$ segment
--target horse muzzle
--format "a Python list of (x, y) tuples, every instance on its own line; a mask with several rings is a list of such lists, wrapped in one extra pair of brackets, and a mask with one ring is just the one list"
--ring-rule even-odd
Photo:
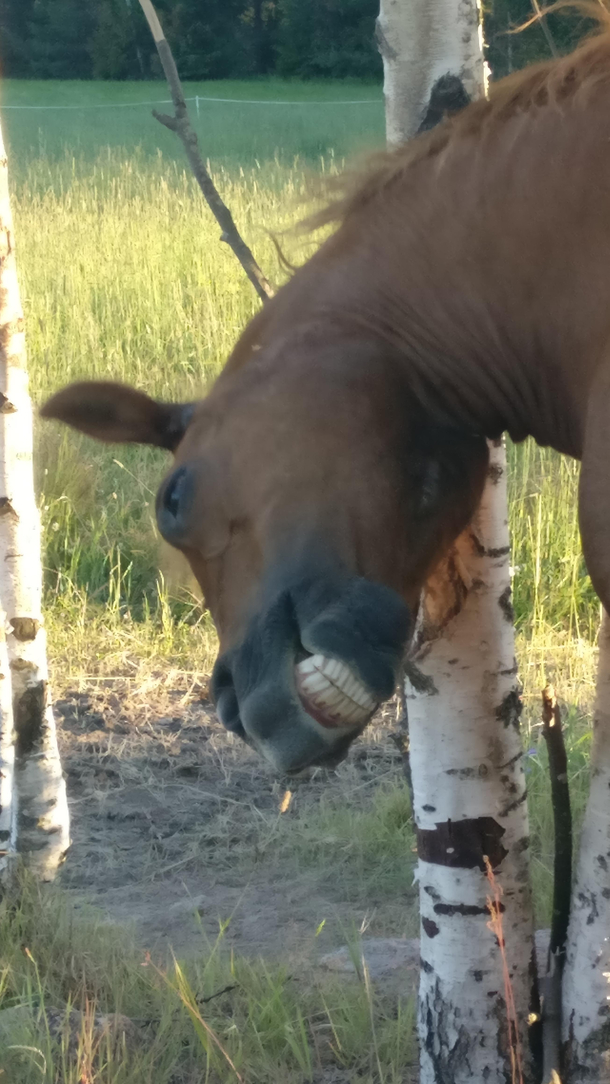
[(341, 590), (326, 592), (323, 606), (318, 585), (314, 591), (302, 583), (280, 593), (268, 608), (264, 608), (253, 620), (242, 643), (217, 660), (212, 680), (212, 691), (221, 723), (259, 751), (278, 771), (293, 772), (315, 764), (333, 766), (345, 756), (351, 742), (362, 732), (381, 702), (392, 695), (409, 625), (407, 608), (394, 592), (380, 585), (357, 579), (344, 583)]

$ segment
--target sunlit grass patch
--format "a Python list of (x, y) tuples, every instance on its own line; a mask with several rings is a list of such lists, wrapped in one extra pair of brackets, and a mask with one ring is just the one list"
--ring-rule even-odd
[(12, 1084), (32, 1084), (36, 1081), (84, 1084), (187, 1084), (243, 1081), (280, 1084), (332, 1079), (331, 1072), (345, 1070), (347, 1080), (396, 1084), (412, 1071), (415, 1058), (412, 1003), (381, 996), (366, 982), (291, 973), (284, 968), (235, 957), (226, 948), (222, 928), (215, 944), (183, 964), (175, 960), (156, 961), (135, 946), (126, 933), (101, 923), (93, 913), (77, 915), (58, 890), (37, 887), (22, 879), (18, 893), (0, 904), (0, 1064)]

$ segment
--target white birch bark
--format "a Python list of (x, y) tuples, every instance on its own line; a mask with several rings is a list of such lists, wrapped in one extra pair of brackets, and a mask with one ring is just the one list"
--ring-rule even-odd
[(0, 883), (7, 881), (12, 867), (12, 860), (16, 853), (17, 796), (14, 784), (15, 749), (15, 736), (13, 720), (11, 680), (5, 631), (6, 620), (4, 614), (0, 614)]
[[(489, 480), (475, 521), (430, 583), (423, 600), (420, 628), (414, 644), (418, 692), (406, 680), (415, 817), (418, 833), (422, 957), (418, 1019), (421, 1084), (464, 1084), (476, 1081), (498, 1084), (530, 1077), (531, 1061), (528, 1027), (531, 1009), (537, 1010), (532, 913), (528, 873), (528, 822), (519, 728), (519, 701), (510, 600), (509, 553), (504, 447), (492, 446)], [(388, 144), (399, 144), (442, 116), (432, 117), (435, 95), (448, 81), (470, 99), (480, 97), (487, 88), (479, 0), (381, 0), (376, 36), (383, 59)], [(483, 861), (487, 854), (502, 893), (502, 944), (489, 927), (488, 898), (493, 895)]]
[(479, 97), (483, 89), (485, 76), (482, 52), (482, 25), (480, 15), (480, 0), (380, 0), (380, 11), (376, 27), (376, 37), (384, 68), (384, 86), (387, 142), (392, 145), (404, 142), (416, 133), (424, 117), (433, 87), (447, 73), (459, 77), (469, 98)]
[[(528, 820), (519, 723), (520, 707), (510, 589), (504, 445), (491, 446), (490, 472), (481, 506), (470, 528), (461, 536), (452, 555), (430, 583), (416, 635), (413, 659), (417, 666), (419, 693), (407, 682), (414, 807), (418, 838), (422, 957), (418, 1016), (421, 1084), (465, 1084), (476, 1081), (498, 1084), (521, 1079), (511, 1073), (520, 1062), (525, 1080), (532, 1079), (528, 1019), (537, 1002), (533, 948), (533, 924), (528, 872)], [(481, 858), (487, 854), (502, 892), (504, 957), (497, 937), (489, 927), (488, 898), (494, 895)]]
[(582, 831), (572, 899), (566, 963), (563, 982), (563, 1007), (562, 1018), (566, 1080), (571, 1084), (607, 1084), (610, 1080), (610, 618), (604, 612), (599, 639), (599, 656), (591, 766), (591, 787)]
[(42, 577), (40, 546), (40, 520), (34, 493), (32, 455), (32, 408), (29, 392), (23, 315), (17, 277), (6, 156), (0, 131), (0, 599), (7, 616), (7, 642), (11, 679), (13, 715), (16, 734), (15, 786), (18, 800), (17, 825), (17, 849), (27, 864), (41, 879), (51, 880), (69, 844), (69, 820), (65, 785), (61, 769), (47, 677), (46, 642), (41, 613)]

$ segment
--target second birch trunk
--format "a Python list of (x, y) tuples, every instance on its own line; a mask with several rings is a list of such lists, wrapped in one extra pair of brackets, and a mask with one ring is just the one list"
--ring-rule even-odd
[(391, 145), (403, 143), (414, 135), (425, 122), (435, 88), (445, 80), (445, 89), (457, 102), (457, 108), (484, 92), (485, 73), (482, 51), (482, 26), (479, 0), (381, 0), (376, 27), (376, 37), (384, 68), (384, 87), (387, 141)]
[[(421, 1084), (469, 1084), (473, 1081), (504, 1084), (519, 1066), (526, 1081), (532, 1079), (532, 1063), (530, 1023), (539, 1027), (531, 900), (528, 871), (529, 833), (519, 725), (520, 703), (511, 608), (504, 448), (492, 446), (489, 476), (481, 506), (470, 528), (461, 536), (447, 563), (438, 570), (425, 597), (412, 660), (417, 666), (419, 693), (407, 687), (414, 807), (418, 841), (421, 924), (421, 958), (419, 1020)], [(501, 932), (491, 923), (493, 893), (499, 893)], [(493, 873), (488, 876), (486, 857)]]
[(610, 618), (604, 612), (599, 638), (599, 656), (591, 766), (591, 785), (581, 837), (572, 900), (563, 988), (563, 1013), (564, 1067), (568, 1084), (608, 1084), (610, 1080)]
[(0, 601), (7, 617), (7, 641), (16, 742), (14, 784), (17, 797), (17, 849), (33, 872), (42, 879), (52, 879), (69, 845), (69, 820), (65, 784), (62, 773), (48, 683), (45, 632), (41, 616), (42, 578), (40, 543), (40, 519), (34, 493), (32, 447), (32, 406), (29, 394), (24, 325), (17, 275), (6, 156), (0, 131)]

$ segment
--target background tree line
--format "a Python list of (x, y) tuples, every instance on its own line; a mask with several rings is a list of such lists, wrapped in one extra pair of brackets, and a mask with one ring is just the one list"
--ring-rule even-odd
[[(381, 79), (381, 64), (373, 36), (379, 0), (157, 0), (157, 7), (183, 79), (195, 80), (251, 77), (275, 74), (283, 77)], [(151, 79), (162, 74), (138, 0), (0, 0), (0, 62), (2, 75), (12, 77), (71, 79)], [(531, 0), (485, 0), (485, 14), (489, 59), (495, 78), (549, 54), (549, 46), (539, 25), (517, 35), (506, 33), (532, 15)], [(563, 14), (548, 17), (548, 24), (560, 52), (571, 48), (587, 24), (585, 19)]]

